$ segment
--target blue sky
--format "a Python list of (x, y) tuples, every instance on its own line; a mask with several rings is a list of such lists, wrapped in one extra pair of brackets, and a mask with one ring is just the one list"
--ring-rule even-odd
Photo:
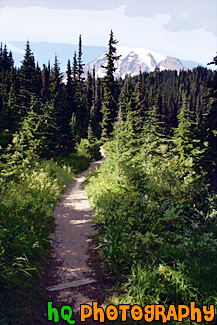
[(12, 50), (22, 52), (21, 48), (13, 47), (9, 42), (16, 41), (44, 42), (77, 44), (79, 35), (82, 34), (83, 45), (107, 46), (110, 30), (113, 29), (115, 37), (121, 46), (148, 48), (164, 55), (172, 56), (187, 60), (191, 60), (205, 64), (210, 61), (216, 55), (217, 47), (217, 0), (150, 0), (75, 0), (0, 0), (0, 41), (8, 43)]

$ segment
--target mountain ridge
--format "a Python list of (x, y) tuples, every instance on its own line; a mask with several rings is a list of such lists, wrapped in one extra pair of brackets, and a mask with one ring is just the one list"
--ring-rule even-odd
[[(74, 44), (64, 43), (36, 42), (30, 42), (30, 46), (33, 53), (35, 57), (36, 62), (38, 62), (41, 67), (50, 60), (53, 65), (55, 54), (56, 54), (60, 63), (62, 73), (65, 72), (67, 68), (67, 62), (69, 58), (73, 63), (74, 51), (78, 52), (78, 45)], [(97, 59), (104, 56), (107, 51), (107, 47), (91, 45), (83, 45), (82, 48), (83, 54), (82, 56), (83, 62), (88, 68), (85, 68), (85, 75), (88, 69), (91, 71), (90, 64)], [(23, 60), (24, 55), (25, 51), (25, 42), (23, 41), (18, 42), (12, 41), (7, 43), (8, 50), (12, 50), (14, 60), (17, 67), (20, 67)], [(166, 60), (167, 57), (158, 53), (154, 51), (141, 48), (132, 48), (120, 46), (116, 47), (120, 49), (127, 55), (130, 52), (139, 50), (141, 56), (142, 56), (141, 49), (144, 56), (144, 50), (148, 51), (153, 57), (149, 57), (153, 64), (154, 65), (153, 59), (157, 54), (162, 60)], [(188, 60), (177, 59), (184, 68), (184, 69), (193, 68), (201, 64), (197, 62)], [(168, 60), (161, 64), (161, 70), (165, 69), (166, 64), (168, 64)], [(133, 73), (138, 74), (139, 70), (138, 69)], [(104, 60), (104, 64), (106, 64), (106, 60)], [(172, 58), (169, 55), (168, 58)], [(133, 65), (131, 62), (131, 67)]]
[[(114, 74), (115, 78), (119, 77), (124, 78), (128, 73), (132, 76), (138, 75), (140, 71), (143, 72), (153, 72), (157, 67), (160, 71), (165, 70), (175, 70), (179, 72), (181, 70), (189, 70), (193, 69), (193, 65), (185, 66), (180, 59), (173, 57), (169, 56), (165, 56), (161, 54), (151, 50), (143, 48), (132, 48), (120, 46), (117, 46), (117, 55), (121, 55), (120, 59), (115, 63), (116, 70)], [(97, 77), (102, 78), (106, 75), (106, 70), (101, 66), (106, 64), (107, 59), (106, 55), (106, 51), (97, 58), (93, 60), (84, 66), (84, 75), (86, 76), (88, 71), (92, 71), (95, 67), (95, 73)]]

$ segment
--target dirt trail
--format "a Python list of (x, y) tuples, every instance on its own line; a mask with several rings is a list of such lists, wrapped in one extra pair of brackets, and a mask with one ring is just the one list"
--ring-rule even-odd
[[(91, 304), (92, 301), (97, 299), (96, 291), (99, 290), (99, 284), (93, 271), (88, 264), (88, 250), (91, 241), (90, 237), (95, 232), (92, 223), (92, 211), (88, 202), (87, 196), (83, 186), (86, 175), (93, 169), (100, 166), (103, 160), (91, 163), (88, 170), (80, 174), (73, 180), (56, 209), (53, 211), (56, 218), (56, 227), (52, 237), (53, 242), (52, 249), (52, 257), (53, 261), (48, 275), (49, 279), (48, 295), (49, 299), (53, 301), (53, 306), (59, 308), (66, 304), (73, 307), (73, 315), (76, 320), (76, 324), (79, 324), (79, 316), (80, 304)], [(66, 325), (66, 322), (61, 323)], [(90, 321), (88, 324), (92, 324)]]

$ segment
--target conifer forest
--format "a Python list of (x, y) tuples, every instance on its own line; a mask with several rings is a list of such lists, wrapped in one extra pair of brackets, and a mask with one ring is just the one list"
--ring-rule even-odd
[[(76, 174), (88, 168), (90, 161), (101, 159), (100, 147), (105, 148), (106, 158), (99, 169), (92, 172), (86, 179), (85, 186), (90, 203), (94, 210), (94, 221), (97, 231), (94, 237), (95, 262), (109, 287), (106, 299), (108, 303), (138, 305), (154, 304), (171, 305), (188, 304), (194, 300), (198, 307), (212, 304), (217, 306), (217, 71), (199, 66), (191, 70), (145, 72), (133, 77), (126, 75), (124, 79), (114, 77), (116, 62), (119, 58), (116, 53), (116, 39), (111, 31), (108, 45), (107, 62), (104, 67), (106, 74), (104, 78), (98, 78), (93, 68), (84, 79), (84, 65), (82, 59), (82, 40), (80, 35), (78, 53), (70, 53), (66, 73), (61, 72), (57, 56), (40, 68), (31, 50), (31, 42), (27, 42), (21, 68), (15, 67), (12, 54), (3, 43), (0, 50), (0, 289), (0, 324), (42, 324), (37, 307), (33, 310), (43, 293), (43, 274), (49, 254), (49, 236), (54, 228), (53, 210), (63, 192)], [(217, 57), (210, 58), (210, 65), (217, 66)], [(195, 324), (188, 319), (182, 324)], [(203, 319), (202, 324), (211, 323)]]

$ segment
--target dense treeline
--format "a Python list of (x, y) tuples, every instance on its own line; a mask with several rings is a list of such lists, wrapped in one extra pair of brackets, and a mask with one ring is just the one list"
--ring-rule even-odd
[(89, 71), (85, 82), (83, 75), (82, 52), (82, 45), (80, 36), (78, 59), (75, 52), (72, 65), (68, 60), (65, 82), (56, 56), (53, 67), (44, 65), (42, 69), (35, 63), (35, 59), (31, 51), (29, 42), (27, 42), (25, 55), (20, 69), (15, 68), (11, 51), (8, 53), (6, 46), (0, 49), (0, 121), (1, 147), (5, 148), (11, 142), (14, 133), (18, 132), (26, 145), (34, 147), (35, 152), (45, 157), (51, 156), (60, 150), (63, 155), (71, 151), (79, 139), (88, 137), (88, 127), (96, 138), (108, 138), (113, 130), (113, 124), (120, 108), (124, 114), (127, 105), (131, 105), (134, 110), (139, 112), (143, 124), (148, 114), (152, 111), (155, 121), (159, 122), (161, 133), (171, 136), (178, 125), (178, 116), (184, 104), (189, 115), (194, 130), (200, 130), (210, 109), (210, 101), (213, 85), (216, 81), (216, 72), (199, 67), (191, 71), (161, 71), (156, 70), (152, 73), (145, 73), (133, 78), (126, 76), (125, 80), (114, 80), (115, 62), (118, 58), (115, 52), (115, 42), (112, 33), (109, 42), (108, 62), (105, 68), (107, 76), (103, 79), (95, 78), (95, 71)]
[[(169, 137), (174, 135), (174, 131), (178, 126), (180, 119), (187, 119), (190, 124), (191, 136), (207, 143), (206, 153), (211, 150), (215, 149), (216, 141), (210, 138), (215, 121), (212, 117), (213, 111), (212, 107), (216, 99), (213, 88), (216, 81), (216, 72), (199, 67), (191, 71), (162, 71), (156, 70), (152, 73), (145, 73), (133, 78), (126, 76), (125, 80), (114, 80), (115, 62), (118, 58), (115, 47), (116, 41), (111, 33), (109, 43), (109, 50), (107, 56), (108, 61), (105, 67), (106, 75), (104, 79), (95, 78), (95, 71), (88, 72), (86, 82), (83, 77), (82, 48), (81, 36), (79, 40), (79, 48), (78, 55), (74, 54), (73, 64), (68, 60), (65, 82), (56, 56), (53, 67), (44, 65), (42, 69), (35, 63), (35, 59), (31, 51), (29, 42), (27, 42), (25, 55), (20, 69), (15, 68), (11, 51), (8, 53), (6, 46), (0, 50), (0, 145), (3, 150), (11, 143), (15, 133), (23, 145), (30, 148), (41, 157), (50, 158), (57, 154), (66, 155), (74, 150), (75, 144), (83, 138), (93, 137), (98, 139), (107, 140), (113, 132), (113, 125), (117, 118), (119, 110), (124, 117), (129, 110), (136, 112), (141, 121), (140, 126), (142, 128), (146, 120), (152, 115), (154, 122), (158, 124), (160, 133)], [(216, 187), (216, 167), (212, 182)], [(212, 155), (210, 151), (206, 160), (212, 160)], [(207, 171), (211, 169), (207, 167)]]
[[(122, 302), (137, 303), (188, 303), (196, 298), (199, 304), (216, 302), (216, 243), (217, 133), (217, 73), (202, 67), (189, 71), (155, 71), (151, 73), (141, 73), (135, 77), (127, 76), (123, 79), (114, 80), (115, 63), (119, 58), (116, 54), (116, 41), (111, 31), (105, 68), (106, 76), (100, 80), (93, 71), (89, 71), (85, 80), (83, 75), (82, 42), (80, 35), (78, 53), (74, 53), (73, 62), (68, 61), (66, 74), (61, 73), (57, 56), (52, 67), (49, 63), (40, 68), (27, 42), (24, 58), (19, 69), (14, 66), (12, 53), (5, 46), (0, 49), (0, 172), (1, 177), (0, 234), (1, 249), (0, 254), (0, 282), (2, 289), (0, 307), (15, 304), (20, 293), (19, 286), (26, 286), (28, 293), (32, 288), (32, 282), (24, 279), (39, 273), (38, 259), (47, 249), (47, 237), (51, 229), (52, 208), (59, 196), (60, 191), (67, 182), (72, 169), (76, 171), (85, 167), (90, 159), (99, 158), (99, 143), (105, 143), (108, 154), (107, 160), (100, 172), (93, 175), (88, 186), (90, 198), (95, 207), (99, 233), (97, 238), (104, 272), (122, 283), (121, 292)], [(13, 316), (10, 312), (2, 321), (6, 322)], [(19, 293), (6, 299), (7, 294), (14, 291)], [(19, 323), (30, 323), (24, 317)], [(63, 170), (58, 165), (66, 165)], [(28, 295), (23, 293), (24, 301)]]
[(1, 105), (0, 109), (1, 119), (0, 131), (1, 135), (1, 141), (0, 145), (4, 148), (12, 141), (13, 135), (17, 132), (22, 143), (33, 150), (37, 154), (42, 157), (49, 158), (61, 152), (61, 155), (66, 155), (74, 149), (76, 137), (83, 138), (87, 137), (90, 115), (92, 113), (92, 121), (96, 120), (97, 108), (91, 113), (90, 101), (90, 97), (94, 87), (92, 77), (86, 84), (82, 76), (83, 70), (81, 44), (81, 38), (80, 43), (78, 59), (74, 56), (73, 68), (71, 68), (71, 63), (68, 61), (67, 80), (65, 85), (63, 82), (63, 75), (60, 71), (59, 64), (56, 56), (55, 62), (53, 67), (44, 65), (42, 70), (36, 63), (28, 41), (26, 47), (26, 52), (20, 69), (14, 68), (11, 51), (8, 55), (6, 46), (1, 50), (0, 57), (1, 81), (0, 85), (1, 89)]

